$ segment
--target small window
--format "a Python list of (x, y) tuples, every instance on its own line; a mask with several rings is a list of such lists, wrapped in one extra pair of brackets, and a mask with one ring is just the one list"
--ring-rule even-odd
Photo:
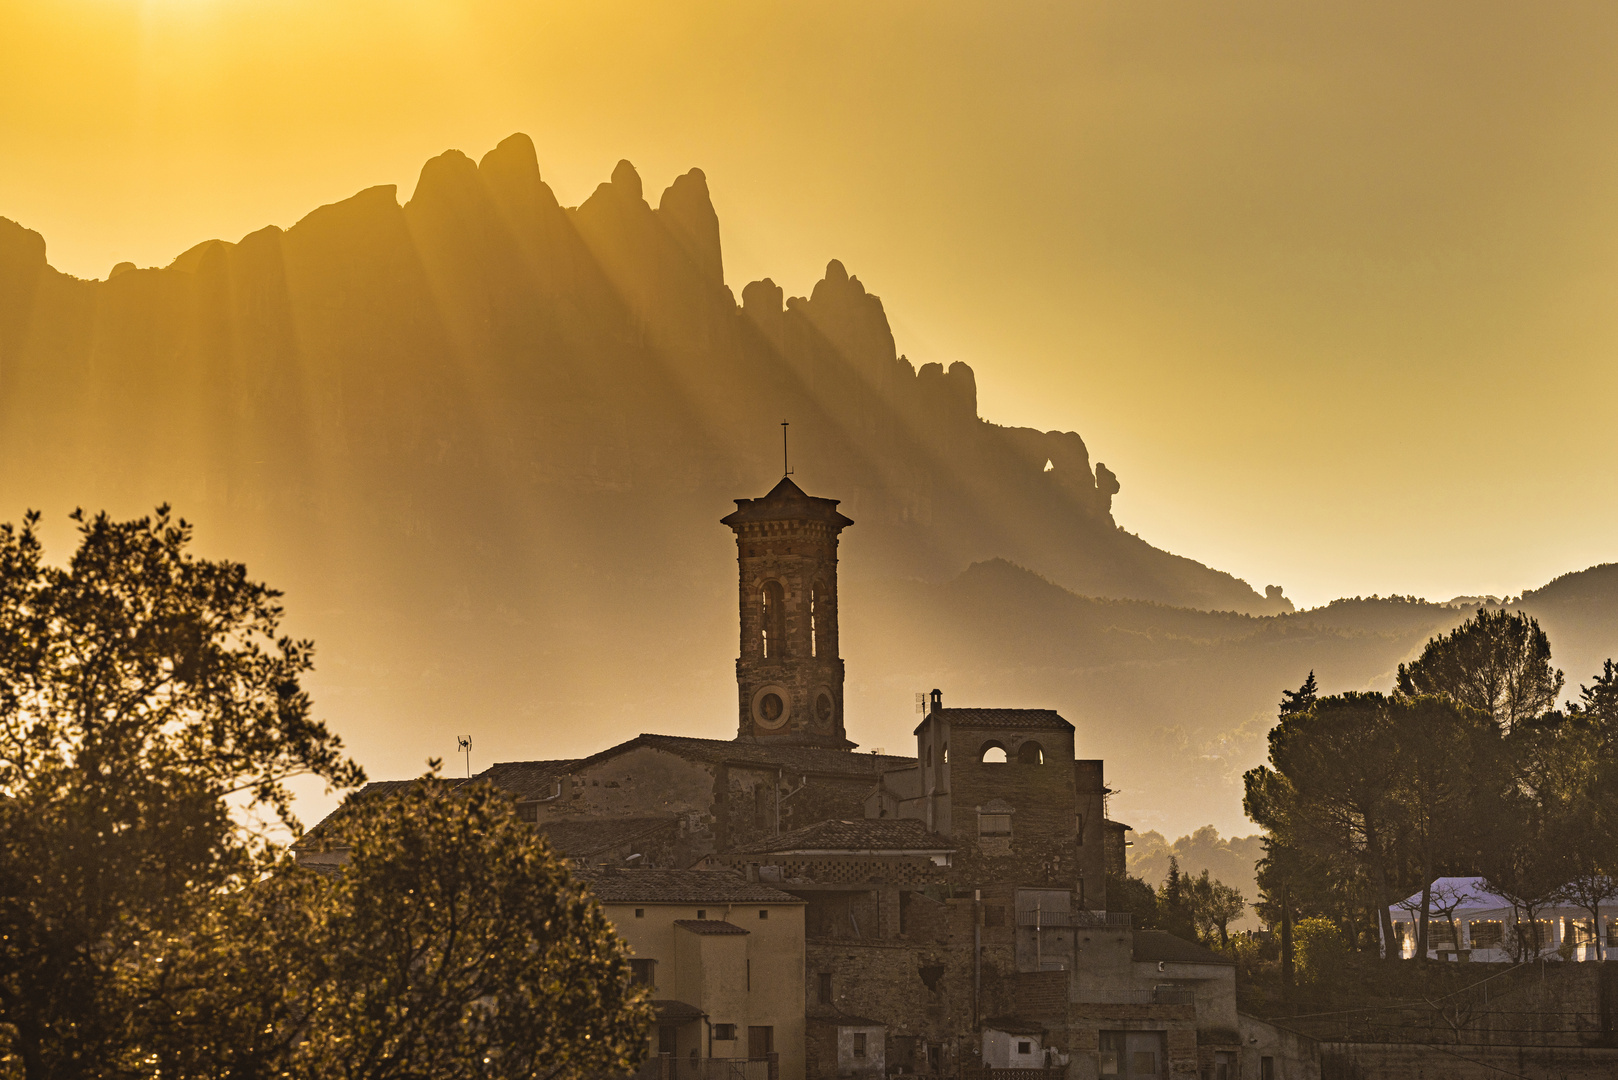
[(699, 920), (705, 920), (707, 917), (707, 911), (704, 909), (698, 909), (696, 913), (696, 918)]
[(656, 959), (631, 959), (632, 980), (635, 984), (655, 988), (655, 979)]
[(1031, 1041), (1024, 1040), (1020, 1040), (1017, 1045), (1017, 1053), (1020, 1055), (1030, 1055), (1032, 1052), (1032, 1046)]
[(713, 1024), (713, 1036), (716, 1041), (734, 1041), (736, 1038), (736, 1025), (727, 1023)]
[(659, 1028), (659, 1045), (658, 1054), (663, 1055), (672, 1055), (677, 1053), (678, 1035), (678, 1027), (670, 1025), (666, 1025)]
[(645, 918), (645, 908), (636, 908), (634, 914), (636, 918)]
[(764, 920), (768, 919), (769, 915), (768, 909), (760, 909), (758, 913), (759, 920)]
[(1275, 1074), (1274, 1061), (1273, 1057), (1267, 1056), (1263, 1056), (1260, 1060), (1260, 1080), (1275, 1080)]
[(832, 974), (828, 972), (822, 972), (817, 974), (817, 1000), (819, 1004), (831, 1004), (833, 996)]
[(949, 749), (947, 741), (942, 748), (942, 764), (948, 765), (949, 761)]
[(1010, 836), (1012, 832), (1011, 823), (1011, 814), (983, 814), (979, 813), (979, 836), (989, 837)]
[(853, 1047), (853, 1056), (857, 1058), (866, 1058), (867, 1037), (866, 1033), (860, 1032), (855, 1032), (852, 1037)]

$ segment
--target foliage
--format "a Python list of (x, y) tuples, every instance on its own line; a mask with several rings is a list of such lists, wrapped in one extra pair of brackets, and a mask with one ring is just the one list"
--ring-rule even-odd
[(1211, 876), (1240, 889), (1248, 896), (1258, 895), (1253, 870), (1264, 854), (1263, 835), (1256, 831), (1250, 836), (1222, 837), (1213, 825), (1205, 825), (1172, 841), (1156, 830), (1136, 831), (1127, 859), (1129, 873), (1150, 882), (1160, 882), (1166, 874), (1170, 855), (1177, 857), (1182, 873), (1198, 874), (1205, 868)]
[(1127, 912), (1135, 929), (1158, 929), (1157, 896), (1151, 886), (1141, 878), (1126, 874), (1122, 876), (1108, 876), (1106, 898), (1108, 911)]
[(1507, 732), (1523, 721), (1534, 719), (1553, 709), (1563, 684), (1562, 672), (1552, 668), (1550, 642), (1535, 620), (1522, 613), (1484, 609), (1450, 633), (1431, 639), (1417, 660), (1399, 666), (1396, 683), (1399, 693), (1408, 697), (1438, 695), (1486, 713)]
[(1297, 691), (1282, 690), (1282, 700), (1279, 705), (1279, 715), (1284, 716), (1307, 711), (1314, 705), (1318, 695), (1318, 684), (1313, 670), (1311, 670), (1305, 681)]
[(296, 829), (285, 781), (309, 773), (344, 787), (364, 778), (312, 711), (299, 679), (311, 669), (312, 646), (280, 636), (278, 593), (249, 579), (240, 564), (200, 561), (189, 554), (190, 528), (160, 509), (155, 517), (122, 523), (80, 519), (80, 546), (65, 570), (44, 564), (33, 514), (18, 528), (0, 525), (0, 1076), (351, 1080), (403, 1076), (568, 1078), (626, 1070), (643, 1051), (648, 1010), (632, 986), (625, 956), (600, 910), (502, 796), (480, 785), (451, 786), (430, 776), (393, 797), (351, 799), (331, 827), (351, 852), (346, 869), (324, 874), (284, 861), (266, 838), (265, 816)]
[(0, 527), (0, 1021), (9, 1027), (12, 1051), (31, 1078), (140, 1073), (148, 1019), (167, 1008), (162, 941), (196, 923), (210, 896), (251, 879), (268, 852), (264, 836), (232, 820), (232, 804), (248, 815), (261, 809), (294, 826), (285, 780), (310, 773), (340, 787), (363, 781), (361, 770), (341, 755), (341, 742), (315, 719), (299, 679), (311, 669), (311, 643), (278, 636), (279, 593), (249, 579), (240, 563), (200, 561), (188, 553), (191, 528), (161, 507), (155, 516), (122, 523), (75, 514), (81, 543), (65, 569), (45, 564), (35, 515)]
[(1170, 856), (1168, 873), (1157, 892), (1157, 928), (1187, 940), (1197, 940), (1196, 921), (1192, 906), (1192, 898), (1188, 888), (1190, 880), (1181, 874), (1177, 858)]
[(1350, 951), (1339, 927), (1329, 920), (1321, 917), (1310, 917), (1299, 922), (1296, 928), (1297, 973), (1301, 981), (1308, 983), (1322, 982), (1330, 978), (1343, 966)]
[(1282, 848), (1325, 861), (1347, 861), (1360, 873), (1374, 906), (1383, 909), (1394, 899), (1392, 879), (1402, 810), (1399, 788), (1399, 746), (1388, 700), (1381, 694), (1353, 693), (1318, 700), (1309, 710), (1284, 716), (1270, 734), (1270, 766), (1257, 767), (1246, 774), (1244, 808), (1250, 818), (1265, 828)]
[(1229, 924), (1246, 910), (1247, 903), (1240, 890), (1210, 878), (1208, 870), (1203, 870), (1199, 878), (1191, 879), (1186, 890), (1193, 922), (1199, 938), (1211, 944), (1216, 937), (1221, 948), (1229, 945)]
[(1196, 878), (1181, 874), (1177, 857), (1170, 856), (1168, 871), (1163, 882), (1155, 894), (1147, 883), (1135, 877), (1109, 879), (1109, 909), (1130, 911), (1134, 925), (1143, 929), (1158, 929), (1186, 939), (1226, 948), (1230, 942), (1229, 926), (1248, 906), (1240, 891), (1212, 878), (1206, 869)]
[[(1520, 613), (1482, 611), (1451, 633), (1431, 640), (1419, 658), (1399, 669), (1396, 693), (1318, 696), (1312, 679), (1297, 691), (1284, 691), (1278, 725), (1270, 732), (1270, 761), (1245, 775), (1247, 814), (1266, 829), (1266, 857), (1258, 864), (1259, 915), (1283, 929), (1282, 970), (1285, 983), (1288, 919), (1319, 917), (1336, 928), (1339, 940), (1371, 950), (1392, 937), (1388, 907), (1395, 902), (1411, 911), (1416, 925), (1415, 955), (1425, 962), (1432, 920), (1452, 921), (1455, 899), (1435, 894), (1434, 879), (1444, 875), (1482, 875), (1492, 890), (1508, 899), (1526, 928), (1553, 899), (1581, 905), (1596, 921), (1603, 905), (1618, 896), (1618, 741), (1618, 670), (1610, 659), (1564, 714), (1553, 708), (1564, 678), (1551, 665), (1550, 643), (1535, 621)], [(1521, 959), (1541, 949), (1534, 932), (1510, 935)], [(1366, 912), (1377, 922), (1380, 933), (1361, 933)]]
[(626, 953), (601, 910), (531, 827), (518, 821), (508, 799), (484, 784), (451, 787), (431, 775), (395, 795), (350, 800), (335, 827), (351, 855), (347, 865), (324, 874), (285, 864), (222, 914), (223, 935), (242, 978), (202, 985), (164, 1040), (164, 1072), (196, 1078), (269, 1074), (314, 1080), (373, 1080), (402, 1075), (491, 1080), (593, 1076), (631, 1070), (644, 1052), (651, 1011), (631, 979)]

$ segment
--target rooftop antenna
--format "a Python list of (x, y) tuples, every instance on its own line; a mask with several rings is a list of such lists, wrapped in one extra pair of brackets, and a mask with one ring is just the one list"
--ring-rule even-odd
[(783, 477), (793, 475), (793, 472), (789, 467), (788, 446), (787, 438), (788, 434), (787, 429), (789, 425), (788, 421), (784, 420), (780, 423), (783, 429)]
[(472, 741), (469, 736), (457, 736), (458, 751), (465, 755), (466, 763), (466, 775), (468, 779), (470, 775), (469, 769)]

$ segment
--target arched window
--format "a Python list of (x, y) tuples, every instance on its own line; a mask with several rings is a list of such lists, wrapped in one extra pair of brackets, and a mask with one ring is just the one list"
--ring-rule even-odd
[(943, 744), (941, 763), (945, 765), (949, 764), (949, 747), (947, 742)]
[(786, 655), (786, 628), (784, 591), (780, 582), (771, 580), (765, 583), (761, 590), (763, 650), (765, 658), (778, 658)]
[(930, 743), (926, 748), (926, 767), (931, 768), (933, 764), (933, 751)]
[(1005, 749), (997, 743), (986, 743), (980, 752), (980, 763), (1006, 763), (1008, 759)]
[(1044, 757), (1042, 748), (1037, 742), (1029, 741), (1022, 744), (1018, 752), (1017, 759), (1019, 764), (1025, 764), (1040, 765), (1044, 764)]
[(833, 617), (830, 602), (830, 591), (822, 581), (815, 581), (811, 587), (810, 619), (812, 655), (818, 657), (832, 655), (836, 652), (831, 643), (831, 632)]

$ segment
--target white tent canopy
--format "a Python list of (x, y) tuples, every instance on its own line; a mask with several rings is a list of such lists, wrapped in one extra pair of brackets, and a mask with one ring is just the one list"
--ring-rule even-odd
[[(1428, 903), (1429, 932), (1428, 955), (1436, 958), (1506, 961), (1535, 956), (1571, 960), (1598, 959), (1599, 948), (1606, 945), (1618, 919), (1618, 901), (1600, 908), (1601, 918), (1592, 924), (1591, 911), (1559, 899), (1538, 909), (1531, 924), (1526, 911), (1490, 889), (1482, 877), (1440, 877), (1433, 882)], [(1414, 955), (1423, 895), (1419, 891), (1389, 907), (1390, 921), (1395, 925), (1396, 947), (1404, 958)]]

